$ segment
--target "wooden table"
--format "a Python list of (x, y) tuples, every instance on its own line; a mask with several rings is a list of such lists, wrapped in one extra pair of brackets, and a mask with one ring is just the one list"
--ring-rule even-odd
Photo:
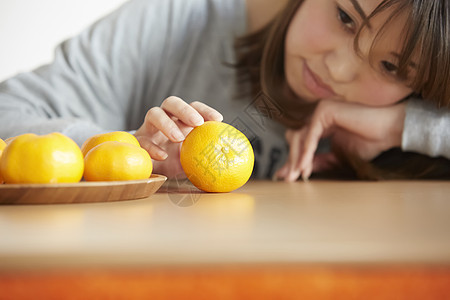
[(251, 181), (235, 192), (223, 194), (202, 194), (185, 182), (168, 182), (154, 195), (146, 199), (109, 203), (46, 205), (0, 206), (0, 299), (18, 299), (29, 296), (35, 299), (81, 299), (88, 295), (101, 297), (155, 299), (228, 299), (233, 298), (252, 299), (443, 299), (450, 296), (450, 183), (435, 181), (400, 181), (380, 182), (316, 181), (294, 183)]

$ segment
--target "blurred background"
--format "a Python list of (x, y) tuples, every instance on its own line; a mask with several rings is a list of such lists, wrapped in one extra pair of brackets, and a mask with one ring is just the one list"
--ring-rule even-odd
[(76, 34), (101, 17), (115, 9), (128, 0), (41, 0), (37, 1), (29, 0), (0, 0), (0, 81), (19, 73), (33, 69), (52, 60), (54, 49), (62, 41)]

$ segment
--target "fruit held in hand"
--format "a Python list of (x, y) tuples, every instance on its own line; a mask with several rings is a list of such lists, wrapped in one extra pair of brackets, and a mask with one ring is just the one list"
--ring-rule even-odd
[(254, 164), (254, 155), (252, 147), (246, 136), (231, 125), (222, 122), (208, 121), (202, 125), (193, 129), (185, 139), (182, 145), (180, 158), (182, 167), (190, 181), (198, 188), (207, 192), (230, 192), (244, 185), (249, 179), (252, 173)]
[(79, 182), (82, 178), (84, 167), (83, 156), (81, 151), (77, 144), (70, 138), (60, 133), (53, 133), (40, 136), (28, 133), (15, 137), (4, 150), (0, 160), (0, 169), (3, 179), (6, 183), (72, 183)]

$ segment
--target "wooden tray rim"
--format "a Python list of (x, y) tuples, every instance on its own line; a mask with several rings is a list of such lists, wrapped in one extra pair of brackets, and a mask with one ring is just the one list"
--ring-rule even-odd
[(5, 183), (0, 185), (0, 189), (15, 189), (32, 188), (30, 189), (37, 188), (56, 188), (87, 187), (98, 187), (118, 185), (130, 185), (146, 183), (162, 181), (166, 181), (167, 177), (162, 175), (152, 174), (150, 178), (141, 180), (114, 181), (82, 181), (75, 183), (56, 183), (42, 184), (38, 183), (32, 184), (9, 184)]

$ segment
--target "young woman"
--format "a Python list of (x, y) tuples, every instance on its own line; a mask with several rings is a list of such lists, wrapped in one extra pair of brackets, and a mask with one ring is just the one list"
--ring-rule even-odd
[[(283, 1), (257, 0), (165, 0), (133, 0), (89, 28), (80, 35), (61, 44), (58, 48), (52, 64), (10, 79), (0, 85), (0, 137), (4, 138), (27, 132), (45, 133), (59, 130), (81, 144), (87, 137), (100, 132), (114, 130), (134, 131), (142, 146), (147, 149), (155, 161), (154, 172), (171, 176), (182, 173), (179, 161), (180, 143), (191, 129), (207, 120), (224, 120), (242, 130), (252, 142), (256, 154), (255, 177), (277, 176), (290, 181), (338, 166), (349, 166), (362, 178), (438, 176), (448, 175), (449, 171), (432, 168), (438, 161), (430, 156), (450, 156), (450, 138), (445, 128), (450, 122), (450, 112), (426, 105), (427, 101), (445, 107), (450, 100), (449, 81), (450, 52), (448, 48), (450, 7), (445, 0), (287, 0)], [(385, 155), (385, 151), (395, 147), (424, 154), (416, 155), (399, 151)], [(404, 162), (414, 169), (399, 172)], [(394, 170), (384, 171), (393, 161), (397, 164)], [(316, 151), (319, 140), (326, 137), (326, 142)], [(411, 163), (417, 158), (421, 164)]]

